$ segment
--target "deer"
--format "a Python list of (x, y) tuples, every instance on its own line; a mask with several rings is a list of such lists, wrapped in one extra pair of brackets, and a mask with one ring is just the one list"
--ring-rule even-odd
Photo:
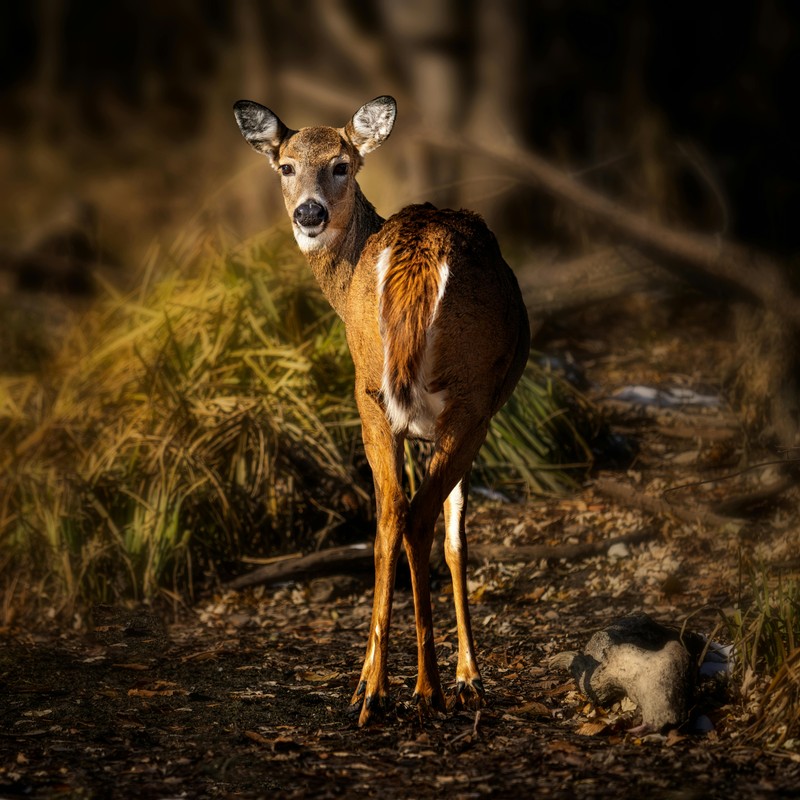
[[(471, 466), (486, 436), (490, 420), (511, 395), (527, 363), (531, 340), (527, 313), (515, 275), (502, 256), (496, 239), (480, 216), (465, 210), (439, 209), (430, 204), (409, 205), (385, 220), (361, 192), (356, 176), (368, 155), (390, 136), (397, 114), (396, 100), (383, 95), (361, 106), (343, 127), (316, 126), (290, 130), (271, 110), (251, 100), (234, 103), (234, 114), (243, 137), (277, 172), (295, 240), (329, 303), (342, 320), (355, 369), (355, 396), (366, 457), (372, 472), (375, 497), (374, 590), (371, 620), (362, 670), (350, 703), (361, 727), (385, 713), (389, 706), (388, 651), (395, 576), (402, 543), (410, 570), (416, 632), (418, 670), (413, 699), (425, 713), (447, 711), (436, 658), (428, 565), (437, 521), (444, 509), (444, 555), (451, 574), (458, 640), (455, 686), (448, 692), (450, 707), (481, 708), (486, 693), (478, 666), (468, 603), (466, 517)], [(432, 451), (425, 475), (409, 499), (402, 483), (405, 440), (431, 441)]]

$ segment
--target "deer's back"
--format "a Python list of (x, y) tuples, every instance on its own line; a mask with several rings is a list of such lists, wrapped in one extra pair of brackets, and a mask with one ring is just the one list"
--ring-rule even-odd
[[(524, 308), (515, 276), (502, 257), (495, 237), (478, 214), (466, 210), (438, 209), (430, 204), (408, 206), (386, 220), (382, 228), (368, 239), (355, 273), (354, 302), (366, 311), (371, 297), (378, 299), (388, 291), (387, 276), (394, 279), (393, 299), (411, 314), (420, 315), (420, 296), (442, 290), (440, 314), (456, 314), (493, 319), (499, 327), (514, 330), (519, 321), (515, 318)], [(444, 262), (447, 268), (444, 286), (438, 275)], [(510, 309), (515, 311), (505, 325), (503, 318)]]
[(529, 335), (527, 315), (514, 274), (503, 259), (496, 240), (480, 216), (471, 212), (436, 208), (430, 205), (413, 205), (393, 215), (368, 241), (354, 275), (350, 313), (370, 323), (351, 326), (350, 345), (363, 378), (373, 388), (380, 388), (398, 428), (414, 416), (435, 418), (447, 402), (488, 403), (494, 411), (509, 395), (527, 358)]

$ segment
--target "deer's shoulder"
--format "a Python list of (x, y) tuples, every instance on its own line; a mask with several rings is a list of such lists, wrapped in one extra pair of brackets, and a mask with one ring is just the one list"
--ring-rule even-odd
[(430, 203), (408, 205), (387, 219), (376, 238), (376, 251), (380, 252), (388, 247), (397, 255), (422, 248), (435, 250), (445, 257), (458, 252), (486, 255), (500, 253), (497, 241), (479, 213), (463, 209), (438, 208)]

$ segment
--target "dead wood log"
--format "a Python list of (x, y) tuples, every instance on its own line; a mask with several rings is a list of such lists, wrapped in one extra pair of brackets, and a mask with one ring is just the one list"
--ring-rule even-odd
[(733, 423), (724, 418), (720, 420), (712, 419), (703, 420), (702, 423), (688, 424), (673, 424), (671, 419), (655, 415), (655, 422), (659, 427), (659, 434), (665, 437), (675, 439), (726, 442), (731, 440), (740, 434), (740, 429)]
[(722, 528), (733, 528), (738, 530), (744, 525), (744, 521), (727, 516), (723, 516), (707, 509), (701, 508), (693, 508), (668, 501), (662, 498), (650, 496), (627, 484), (607, 479), (599, 478), (594, 482), (593, 486), (596, 491), (616, 501), (628, 506), (658, 517), (671, 516), (689, 523)]
[[(302, 556), (293, 556), (284, 560), (264, 565), (227, 583), (226, 588), (237, 590), (256, 585), (268, 585), (277, 583), (306, 580), (338, 574), (370, 573), (374, 565), (373, 547), (371, 541), (348, 546), (331, 548)], [(479, 565), (485, 561), (534, 562), (545, 560), (549, 562), (565, 561), (575, 561), (606, 553), (615, 544), (635, 544), (657, 536), (657, 531), (652, 528), (644, 528), (629, 534), (608, 540), (552, 546), (548, 545), (523, 545), (515, 546), (493, 545), (474, 545), (469, 548), (469, 563)], [(438, 560), (435, 553), (432, 560)]]
[(559, 545), (525, 545), (511, 546), (488, 544), (477, 544), (469, 547), (469, 563), (480, 564), (487, 561), (519, 562), (523, 561), (530, 562), (545, 561), (549, 562), (568, 561), (576, 561), (604, 554), (615, 544), (636, 544), (649, 539), (655, 538), (658, 534), (654, 528), (646, 527), (632, 533), (610, 539)]

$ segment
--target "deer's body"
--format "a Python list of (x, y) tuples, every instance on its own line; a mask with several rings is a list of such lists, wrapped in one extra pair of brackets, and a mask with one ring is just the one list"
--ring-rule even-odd
[[(364, 665), (352, 703), (361, 703), (360, 724), (364, 724), (387, 698), (387, 656), (393, 585), (400, 544), (404, 543), (411, 571), (415, 605), (419, 668), (415, 697), (434, 708), (445, 708), (434, 650), (428, 571), (435, 521), (445, 507), (445, 555), (452, 574), (459, 637), (456, 701), (470, 705), (479, 703), (484, 693), (475, 657), (467, 600), (465, 514), (470, 467), (485, 437), (491, 417), (509, 397), (527, 362), (530, 338), (527, 315), (515, 277), (503, 259), (493, 235), (478, 216), (464, 211), (438, 210), (429, 205), (408, 206), (384, 222), (363, 195), (354, 177), (365, 156), (389, 135), (395, 116), (394, 100), (383, 97), (364, 105), (344, 128), (287, 129), (269, 109), (243, 100), (235, 105), (236, 116), (245, 138), (283, 175), (283, 193), (296, 238), (328, 300), (343, 319), (355, 368), (355, 389), (366, 453), (373, 472), (377, 503), (376, 574), (372, 619)], [(430, 467), (416, 494), (409, 501), (402, 487), (403, 442), (408, 437), (435, 442)]]

